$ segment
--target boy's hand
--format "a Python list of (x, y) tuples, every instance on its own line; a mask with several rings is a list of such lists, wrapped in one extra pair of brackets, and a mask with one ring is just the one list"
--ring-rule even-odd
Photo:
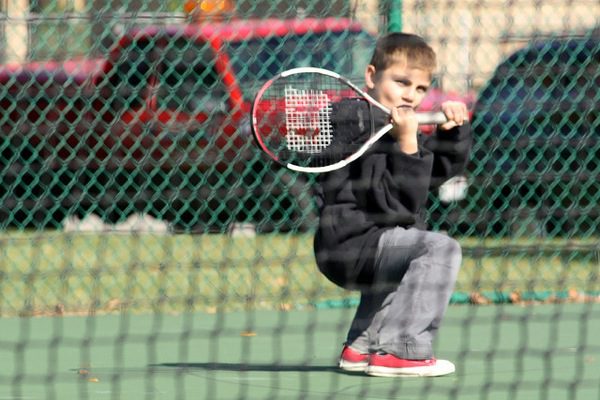
[(389, 133), (397, 142), (401, 151), (408, 154), (414, 154), (418, 152), (418, 142), (417, 138), (418, 126), (418, 121), (414, 110), (409, 107), (395, 107), (391, 109), (391, 121), (393, 126)]
[(466, 106), (463, 102), (457, 101), (447, 101), (441, 104), (441, 108), (448, 120), (446, 123), (440, 125), (440, 129), (444, 130), (448, 130), (454, 128), (454, 127), (463, 125), (464, 121), (468, 120), (468, 111)]

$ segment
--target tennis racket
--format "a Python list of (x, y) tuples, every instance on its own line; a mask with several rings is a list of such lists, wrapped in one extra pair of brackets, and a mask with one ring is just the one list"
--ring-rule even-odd
[[(263, 85), (255, 97), (252, 108), (252, 131), (259, 146), (270, 158), (291, 170), (310, 173), (319, 173), (331, 171), (344, 167), (361, 156), (375, 143), (393, 127), (390, 121), (390, 110), (378, 102), (347, 79), (332, 71), (311, 67), (304, 67), (287, 70), (277, 75)], [(448, 121), (442, 112), (417, 113), (420, 125), (439, 124)]]

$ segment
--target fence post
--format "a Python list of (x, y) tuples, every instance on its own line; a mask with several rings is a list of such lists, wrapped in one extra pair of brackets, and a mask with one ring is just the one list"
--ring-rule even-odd
[(11, 62), (25, 62), (29, 53), (28, 42), (29, 44), (28, 35), (29, 35), (28, 28), (29, 4), (29, 0), (9, 0), (5, 5), (5, 11), (7, 16), (7, 20), (4, 33), (7, 40), (5, 54), (5, 60)]
[(388, 32), (398, 32), (402, 31), (402, 10), (403, 4), (402, 0), (390, 0), (390, 7), (388, 15)]

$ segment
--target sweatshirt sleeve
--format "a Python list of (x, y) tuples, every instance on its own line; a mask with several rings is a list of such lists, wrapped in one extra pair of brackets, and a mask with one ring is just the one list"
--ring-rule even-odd
[(446, 131), (438, 130), (431, 136), (426, 137), (423, 146), (433, 154), (433, 167), (431, 175), (431, 187), (438, 187), (447, 180), (452, 177), (458, 175), (464, 171), (469, 158), (472, 144), (470, 124), (466, 123), (465, 124)]
[[(433, 156), (426, 148), (416, 155), (405, 154), (396, 147), (395, 143), (384, 139), (376, 146), (386, 146), (388, 151), (382, 151), (364, 159), (360, 166), (361, 179), (356, 180), (355, 189), (358, 197), (372, 213), (372, 218), (378, 226), (407, 226), (415, 224), (415, 217), (426, 200), (429, 189)], [(367, 187), (360, 187), (359, 182), (363, 182)]]

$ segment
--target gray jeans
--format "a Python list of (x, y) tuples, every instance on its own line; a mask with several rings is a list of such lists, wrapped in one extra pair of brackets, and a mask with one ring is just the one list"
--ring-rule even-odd
[(451, 296), (460, 266), (462, 257), (460, 245), (453, 239), (440, 233), (397, 227), (384, 233), (379, 241), (373, 286), (362, 291), (359, 305), (349, 331), (346, 344), (362, 352), (384, 352), (408, 359), (428, 359), (433, 357), (432, 342), (444, 316)]

